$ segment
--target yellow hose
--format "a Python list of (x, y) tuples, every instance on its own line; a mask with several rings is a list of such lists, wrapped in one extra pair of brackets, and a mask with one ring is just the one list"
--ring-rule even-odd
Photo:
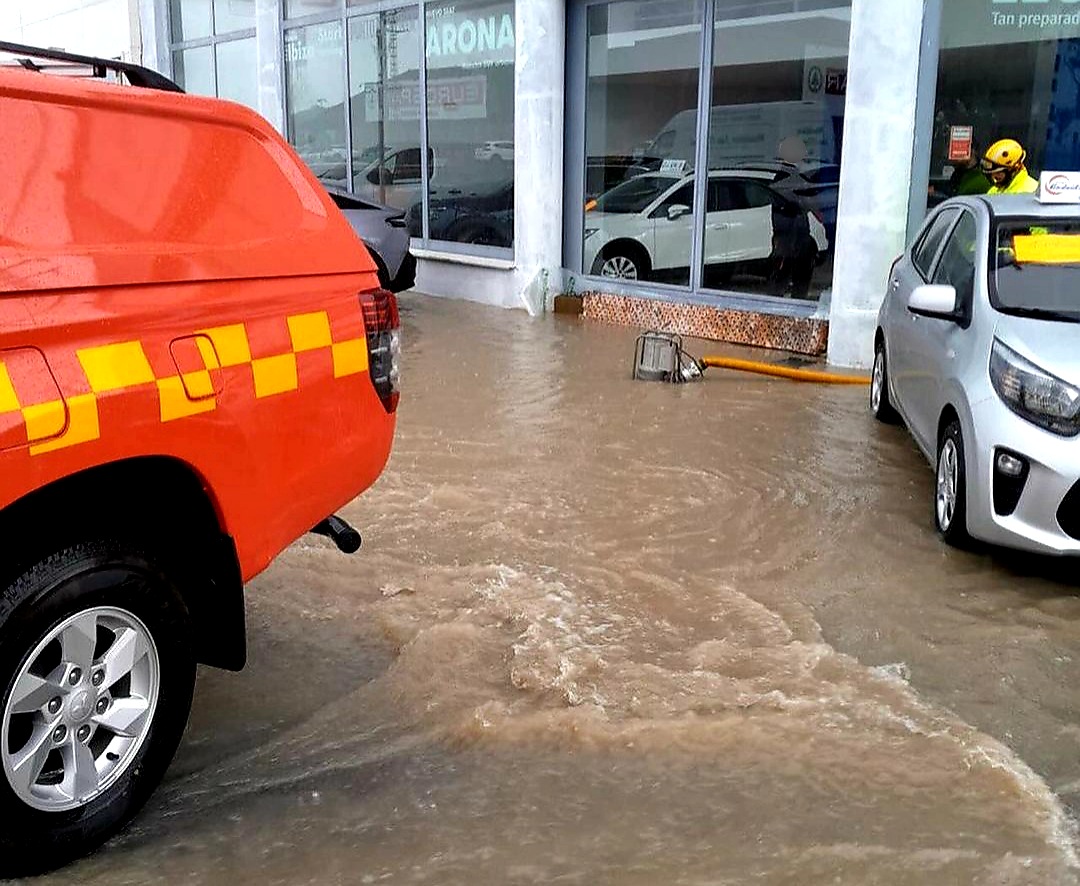
[(830, 384), (869, 385), (870, 379), (865, 377), (783, 367), (775, 364), (714, 356), (708, 356), (701, 359), (702, 366), (729, 369), (788, 379), (803, 382)]

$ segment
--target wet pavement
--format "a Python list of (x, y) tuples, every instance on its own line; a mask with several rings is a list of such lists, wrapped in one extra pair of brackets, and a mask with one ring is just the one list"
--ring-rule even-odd
[(365, 549), (351, 559), (311, 536), (297, 543), (249, 587), (250, 665), (242, 675), (202, 672), (188, 734), (165, 784), (133, 826), (103, 851), (42, 883), (417, 884), (1051, 884), (1075, 882), (1073, 815), (1080, 810), (1080, 584), (1074, 564), (944, 548), (932, 532), (930, 469), (902, 431), (873, 423), (861, 388), (824, 388), (718, 372), (682, 389), (630, 381), (634, 332), (561, 317), (544, 318), (408, 295), (401, 300), (408, 349), (395, 455), (379, 485), (342, 512), (365, 533)]

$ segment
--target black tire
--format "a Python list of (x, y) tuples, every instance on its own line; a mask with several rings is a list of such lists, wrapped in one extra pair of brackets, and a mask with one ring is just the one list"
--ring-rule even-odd
[(875, 357), (870, 389), (870, 408), (875, 418), (881, 423), (893, 425), (900, 423), (900, 416), (891, 403), (889, 392), (889, 384), (887, 358), (884, 341), (879, 339), (875, 347)]
[[(943, 540), (949, 545), (960, 548), (967, 548), (972, 540), (967, 530), (966, 511), (966, 468), (962, 430), (958, 420), (953, 419), (944, 429), (939, 438), (935, 476), (934, 515), (936, 529)], [(954, 474), (951, 496), (947, 488), (947, 475)], [(949, 458), (954, 460), (954, 468), (950, 469)], [(947, 503), (951, 497), (952, 505)]]
[[(30, 729), (12, 725), (29, 716), (38, 735), (53, 728), (44, 709), (30, 713), (8, 712), (17, 679), (35, 654), (46, 656), (37, 647), (71, 617), (101, 607), (132, 615), (146, 628), (157, 656), (157, 700), (144, 727), (137, 728), (142, 744), (132, 743), (129, 759), (116, 764), (114, 780), (99, 793), (73, 809), (39, 809), (20, 796), (3, 765), (0, 770), (0, 877), (28, 876), (54, 869), (97, 848), (122, 828), (146, 802), (163, 777), (181, 740), (190, 711), (195, 673), (188, 614), (176, 586), (154, 558), (131, 544), (114, 541), (96, 541), (72, 545), (37, 562), (6, 587), (0, 599), (0, 728), (7, 728), (9, 747), (0, 747), (6, 761), (21, 750), (15, 733)], [(90, 654), (96, 663), (117, 640), (96, 622), (98, 640)], [(31, 783), (31, 791), (58, 779), (47, 762)], [(117, 754), (101, 751), (98, 760), (117, 760)], [(122, 696), (122, 680), (108, 690)], [(97, 725), (97, 734), (107, 739), (111, 732)], [(61, 717), (76, 708), (66, 702)], [(63, 657), (58, 639), (54, 649)]]

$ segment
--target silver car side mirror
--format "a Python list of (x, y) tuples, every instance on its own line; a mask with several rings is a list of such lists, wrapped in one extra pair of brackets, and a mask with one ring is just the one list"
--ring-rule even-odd
[(678, 219), (691, 213), (691, 207), (681, 204), (674, 204), (667, 207), (667, 216), (668, 220), (673, 221)]
[(908, 300), (907, 309), (915, 315), (948, 319), (955, 319), (957, 306), (957, 294), (955, 288), (950, 285), (920, 285), (913, 290)]

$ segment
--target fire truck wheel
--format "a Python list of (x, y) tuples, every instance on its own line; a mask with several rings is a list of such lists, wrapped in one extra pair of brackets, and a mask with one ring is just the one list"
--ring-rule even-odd
[(129, 543), (97, 541), (70, 546), (37, 562), (0, 592), (0, 822), (0, 877), (28, 876), (53, 869), (100, 846), (134, 816), (161, 780), (179, 744), (190, 710), (195, 671), (187, 612), (177, 588), (152, 555)]

